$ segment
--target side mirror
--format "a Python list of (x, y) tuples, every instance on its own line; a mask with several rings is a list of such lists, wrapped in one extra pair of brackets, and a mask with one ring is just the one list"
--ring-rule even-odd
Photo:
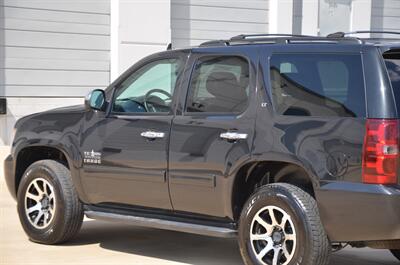
[(88, 94), (85, 99), (85, 106), (87, 110), (93, 109), (94, 110), (100, 110), (100, 111), (104, 110), (106, 100), (105, 93), (104, 91), (99, 89), (95, 89)]

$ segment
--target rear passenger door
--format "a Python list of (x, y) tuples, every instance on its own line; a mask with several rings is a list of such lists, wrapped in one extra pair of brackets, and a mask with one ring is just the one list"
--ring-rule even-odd
[(190, 67), (187, 74), (190, 78), (183, 86), (180, 110), (181, 114), (176, 116), (173, 121), (170, 140), (169, 161), (169, 180), (170, 194), (174, 210), (179, 211), (185, 211), (214, 216), (226, 216), (224, 207), (225, 197), (228, 193), (225, 189), (232, 173), (238, 164), (250, 158), (252, 140), (254, 132), (255, 112), (255, 106), (251, 103), (254, 98), (254, 86), (255, 73), (249, 58), (246, 54), (210, 54), (206, 52), (199, 52), (195, 50), (190, 59)]

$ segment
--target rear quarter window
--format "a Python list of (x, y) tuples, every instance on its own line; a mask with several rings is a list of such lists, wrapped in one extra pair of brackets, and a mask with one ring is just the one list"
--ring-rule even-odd
[(400, 50), (398, 51), (394, 51), (384, 54), (385, 63), (392, 86), (394, 95), (396, 100), (397, 110), (400, 111)]
[(357, 117), (366, 117), (364, 81), (361, 58), (361, 54), (273, 54), (270, 60), (270, 74), (273, 103), (276, 111), (279, 115), (302, 116)]

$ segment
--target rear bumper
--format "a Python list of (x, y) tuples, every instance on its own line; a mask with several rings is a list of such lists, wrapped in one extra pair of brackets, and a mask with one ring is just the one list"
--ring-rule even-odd
[(353, 183), (337, 182), (323, 185), (316, 193), (321, 219), (329, 237), (332, 242), (376, 241), (385, 240), (396, 240), (400, 239), (400, 185), (387, 186)]
[(14, 160), (13, 157), (10, 155), (5, 159), (4, 164), (4, 175), (6, 183), (10, 193), (15, 200), (16, 200), (17, 194), (15, 178)]

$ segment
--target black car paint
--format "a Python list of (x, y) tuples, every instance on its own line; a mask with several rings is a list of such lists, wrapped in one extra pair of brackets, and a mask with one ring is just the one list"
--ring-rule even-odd
[[(182, 84), (178, 108), (180, 115), (176, 115), (173, 121), (171, 132), (169, 159), (169, 180), (171, 200), (175, 210), (193, 212), (206, 215), (222, 217), (232, 217), (229, 193), (235, 174), (239, 168), (251, 159), (251, 148), (253, 139), (256, 109), (256, 104), (250, 104), (245, 112), (239, 114), (203, 113), (185, 113), (184, 109), (187, 87), (189, 87), (189, 78), (185, 78)], [(252, 102), (256, 100), (255, 94), (258, 57), (257, 50), (236, 48), (228, 49), (193, 49), (188, 62), (186, 77), (189, 77), (192, 67), (198, 59), (208, 55), (219, 56), (241, 56), (249, 60), (250, 70), (250, 90), (249, 101)], [(236, 142), (230, 142), (220, 139), (219, 134), (228, 131), (235, 131), (248, 134), (248, 139)]]
[[(81, 150), (93, 150), (102, 154), (102, 160), (101, 165), (95, 164), (86, 164), (80, 169), (82, 186), (90, 204), (106, 203), (118, 203), (130, 205), (135, 205), (172, 210), (167, 182), (169, 133), (174, 112), (158, 114), (137, 113), (139, 115), (123, 115), (112, 112), (112, 104), (108, 104), (108, 108), (105, 113), (99, 113), (84, 124), (81, 140)], [(128, 76), (147, 63), (161, 59), (180, 58), (184, 63), (187, 57), (187, 52), (169, 52), (151, 56), (135, 65), (123, 75)], [(140, 136), (140, 133), (148, 130), (159, 131), (166, 134), (165, 138), (150, 141)], [(124, 78), (112, 85), (108, 90), (117, 89)], [(177, 82), (179, 85), (183, 70), (183, 66)], [(107, 91), (110, 95), (108, 100), (110, 101), (113, 93)]]
[[(225, 47), (209, 47), (163, 52), (147, 57), (130, 68), (106, 89), (107, 101), (111, 101), (114, 88), (131, 73), (147, 62), (168, 57), (178, 57), (185, 61), (185, 68), (179, 78), (173, 104), (174, 110), (167, 115), (119, 116), (110, 113), (111, 103), (105, 112), (88, 110), (82, 107), (65, 108), (32, 115), (19, 120), (16, 125), (17, 129), (11, 152), (5, 163), (5, 175), (10, 192), (15, 198), (18, 182), (15, 178), (17, 155), (25, 148), (35, 146), (48, 146), (60, 150), (66, 157), (80, 198), (86, 205), (121, 204), (162, 209), (172, 213), (184, 213), (206, 219), (219, 218), (233, 222), (235, 217), (232, 202), (236, 177), (239, 170), (250, 163), (260, 161), (274, 161), (285, 162), (299, 166), (306, 172), (313, 184), (323, 223), (332, 241), (356, 241), (400, 239), (400, 185), (386, 186), (361, 184), (361, 157), (365, 126), (365, 118), (338, 118), (281, 116), (275, 114), (270, 93), (268, 59), (274, 53), (284, 52), (305, 53), (356, 53), (361, 55), (364, 67), (367, 104), (367, 114), (369, 118), (397, 118), (398, 114), (380, 51), (376, 46), (355, 44), (300, 44), (296, 45), (262, 44)], [(184, 111), (186, 93), (193, 64), (200, 55), (241, 55), (251, 62), (251, 103), (246, 111), (239, 115), (188, 115)], [(220, 132), (235, 130), (248, 133), (249, 137), (246, 141), (226, 142), (217, 137)], [(167, 133), (166, 139), (148, 142), (137, 135), (146, 129), (161, 130)], [(92, 150), (102, 153), (102, 165), (87, 165), (83, 163), (83, 152)], [(370, 212), (375, 212), (373, 219)]]

